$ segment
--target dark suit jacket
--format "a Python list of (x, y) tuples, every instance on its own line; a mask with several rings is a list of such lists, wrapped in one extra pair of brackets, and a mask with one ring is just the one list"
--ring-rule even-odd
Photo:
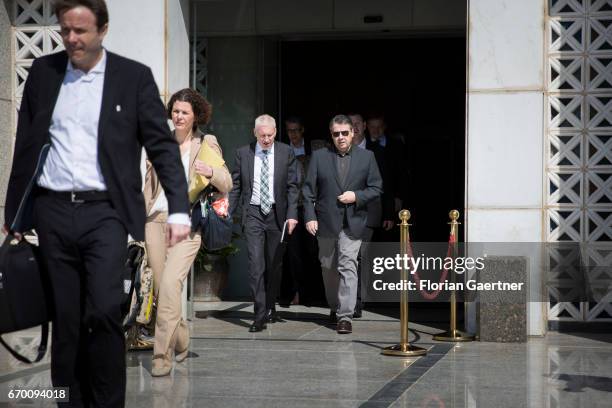
[[(312, 156), (303, 189), (305, 214), (305, 222), (318, 220), (318, 236), (336, 239), (343, 227), (343, 220), (345, 211), (349, 231), (354, 238), (361, 238), (367, 223), (367, 205), (382, 194), (382, 181), (374, 155), (371, 151), (361, 149), (356, 147), (352, 147), (350, 165), (345, 184), (341, 185), (337, 170), (337, 154), (334, 148), (316, 150)], [(337, 197), (346, 191), (353, 191), (356, 196), (356, 203), (346, 205), (339, 202)]]
[[(298, 219), (297, 210), (298, 193), (297, 184), (296, 161), (293, 151), (286, 143), (274, 142), (274, 184), (273, 188), (275, 204), (275, 214), (277, 223), (280, 229), (286, 219)], [(246, 219), (246, 213), (251, 200), (254, 175), (254, 163), (256, 142), (241, 147), (236, 150), (234, 166), (232, 170), (233, 188), (229, 194), (230, 212), (232, 216), (238, 208), (242, 208), (242, 221), (244, 226)]]
[[(137, 240), (144, 240), (145, 207), (141, 187), (140, 158), (142, 145), (146, 149), (149, 160), (153, 163), (167, 197), (170, 213), (189, 213), (187, 186), (177, 143), (172, 137), (166, 121), (166, 113), (151, 71), (147, 66), (122, 57), (107, 51), (107, 58), (98, 133), (98, 161), (112, 203), (129, 233)], [(49, 129), (52, 115), (66, 71), (68, 58), (64, 51), (36, 59), (31, 68), (25, 87), (19, 116), (13, 163), (6, 199), (5, 222), (10, 226), (13, 222), (20, 202), (28, 184), (34, 176), (37, 159), (43, 145), (50, 142)]]
[(394, 205), (394, 181), (391, 172), (392, 158), (385, 154), (385, 148), (376, 142), (372, 142), (369, 138), (366, 138), (366, 149), (373, 152), (383, 181), (383, 192), (381, 196), (371, 202), (368, 206), (368, 222), (367, 226), (373, 228), (380, 228), (382, 225), (382, 221), (389, 220), (396, 220), (397, 216), (393, 215)]

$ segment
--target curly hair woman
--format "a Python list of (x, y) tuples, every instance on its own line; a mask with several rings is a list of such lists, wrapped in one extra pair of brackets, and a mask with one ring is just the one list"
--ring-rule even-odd
[[(145, 241), (149, 263), (153, 271), (154, 289), (157, 302), (157, 313), (155, 327), (154, 351), (151, 375), (156, 376), (165, 376), (171, 372), (173, 355), (177, 362), (181, 362), (187, 357), (189, 344), (189, 327), (181, 316), (181, 294), (184, 283), (201, 244), (201, 234), (199, 229), (194, 229), (187, 239), (171, 247), (166, 245), (166, 222), (168, 215), (168, 205), (162, 188), (152, 167), (147, 163), (144, 193), (148, 218), (145, 227)], [(173, 134), (179, 146), (186, 178), (188, 182), (197, 175), (208, 178), (218, 195), (226, 195), (232, 188), (231, 176), (226, 166), (213, 167), (197, 159), (200, 148), (205, 142), (222, 157), (222, 152), (215, 136), (201, 133), (198, 126), (207, 124), (210, 119), (212, 107), (206, 99), (194, 90), (188, 88), (179, 91), (172, 96), (167, 107), (168, 115), (175, 127)]]

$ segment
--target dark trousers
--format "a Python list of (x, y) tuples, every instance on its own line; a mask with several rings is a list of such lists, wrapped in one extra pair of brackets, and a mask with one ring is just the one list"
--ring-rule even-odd
[(126, 373), (125, 354), (125, 344), (120, 307), (123, 297), (122, 272), (127, 255), (127, 233), (115, 210), (108, 201), (89, 202), (77, 204), (50, 196), (43, 195), (36, 198), (35, 209), (35, 218), (41, 253), (48, 269), (52, 288), (55, 316), (52, 327), (51, 370), (53, 386), (70, 388), (70, 401), (66, 406), (124, 407), (125, 402)]
[(309, 277), (314, 275), (313, 268), (314, 263), (318, 261), (317, 239), (309, 233), (305, 227), (303, 207), (298, 207), (298, 223), (292, 233), (288, 238), (287, 248), (283, 267), (285, 275), (291, 283), (291, 289), (288, 297), (288, 301), (292, 300), (296, 293), (299, 293), (301, 304), (307, 303), (310, 295), (309, 284)]
[(264, 215), (259, 206), (249, 205), (245, 227), (245, 233), (247, 241), (249, 265), (249, 272), (251, 291), (254, 301), (255, 320), (260, 321), (264, 319), (266, 309), (274, 308), (279, 289), (284, 245), (280, 244), (281, 232), (280, 227), (276, 221), (274, 207), (268, 214)]

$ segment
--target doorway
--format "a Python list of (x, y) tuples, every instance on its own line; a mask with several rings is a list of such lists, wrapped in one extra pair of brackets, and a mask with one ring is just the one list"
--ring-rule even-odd
[[(282, 118), (295, 114), (304, 120), (307, 140), (321, 139), (329, 141), (328, 121), (338, 113), (360, 112), (365, 117), (382, 114), (387, 124), (386, 136), (402, 139), (405, 147), (403, 167), (407, 169), (408, 178), (403, 182), (404, 200), (402, 207), (411, 210), (411, 239), (422, 242), (439, 242), (448, 239), (448, 212), (452, 209), (464, 210), (465, 129), (466, 49), (465, 37), (442, 37), (434, 38), (286, 41), (280, 43), (280, 110)], [(287, 140), (281, 119), (283, 141)]]

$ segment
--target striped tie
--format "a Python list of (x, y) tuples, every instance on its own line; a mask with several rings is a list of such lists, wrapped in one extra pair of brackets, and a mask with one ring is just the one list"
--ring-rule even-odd
[(263, 150), (263, 156), (261, 165), (260, 184), (260, 205), (262, 213), (267, 215), (270, 211), (271, 207), (271, 200), (269, 184), (269, 164), (268, 160), (269, 156), (269, 150)]

